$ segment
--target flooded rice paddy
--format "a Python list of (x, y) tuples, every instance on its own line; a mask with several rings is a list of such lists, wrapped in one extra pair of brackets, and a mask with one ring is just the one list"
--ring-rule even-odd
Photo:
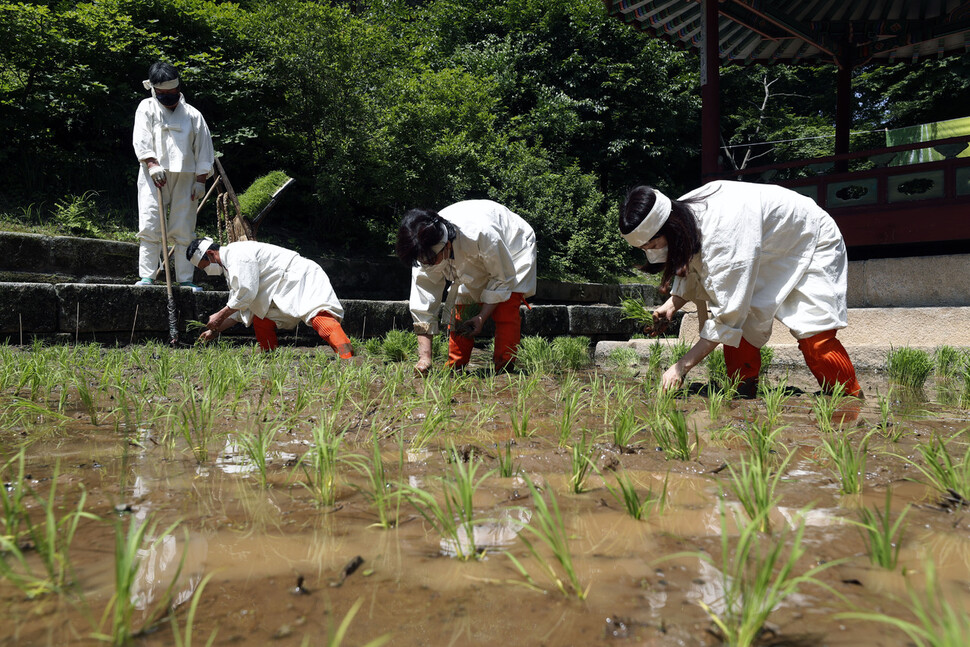
[(963, 379), (930, 379), (923, 391), (891, 386), (882, 375), (861, 375), (865, 400), (812, 396), (817, 387), (809, 374), (770, 368), (762, 398), (742, 402), (714, 395), (657, 393), (655, 372), (644, 366), (498, 375), (481, 368), (414, 377), (410, 363), (364, 357), (341, 363), (327, 349), (285, 349), (266, 356), (247, 346), (180, 349), (151, 345), (114, 349), (95, 346), (0, 347), (0, 445), (4, 477), (0, 645), (139, 645), (360, 645), (383, 641), (395, 645), (848, 645), (966, 644), (970, 595), (970, 457), (964, 432), (970, 425)]

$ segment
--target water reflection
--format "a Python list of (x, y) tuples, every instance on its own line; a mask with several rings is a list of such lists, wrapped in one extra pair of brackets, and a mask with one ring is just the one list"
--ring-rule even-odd
[[(137, 551), (139, 566), (131, 591), (131, 599), (137, 609), (143, 611), (151, 610), (155, 604), (163, 600), (167, 592), (171, 591), (172, 606), (177, 606), (189, 600), (204, 576), (204, 567), (208, 552), (208, 541), (200, 534), (189, 531), (185, 534), (177, 531), (161, 537), (146, 534), (144, 546)], [(140, 523), (134, 517), (130, 523)], [(179, 549), (180, 539), (184, 545)], [(172, 584), (176, 577), (180, 578)]]
[(459, 526), (456, 539), (442, 538), (440, 544), (442, 553), (454, 558), (460, 554), (468, 555), (473, 548), (482, 551), (490, 549), (500, 549), (511, 545), (516, 539), (521, 529), (529, 524), (532, 514), (532, 510), (528, 508), (519, 507), (502, 509), (499, 513), (498, 518), (474, 524), (472, 528), (472, 541), (469, 541), (468, 530), (467, 526)]

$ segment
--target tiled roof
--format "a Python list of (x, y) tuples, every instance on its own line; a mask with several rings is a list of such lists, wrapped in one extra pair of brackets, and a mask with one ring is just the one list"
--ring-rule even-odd
[[(722, 64), (789, 62), (836, 62), (848, 53), (853, 66), (873, 62), (913, 62), (930, 57), (970, 52), (970, 0), (724, 0), (719, 3), (719, 48)], [(652, 35), (684, 47), (700, 49), (702, 3), (697, 0), (603, 0), (610, 14)]]

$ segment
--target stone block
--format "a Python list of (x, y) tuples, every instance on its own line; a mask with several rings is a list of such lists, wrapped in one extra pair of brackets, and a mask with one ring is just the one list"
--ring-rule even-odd
[(618, 305), (623, 297), (640, 297), (648, 304), (658, 304), (662, 301), (656, 286), (641, 284), (610, 284), (588, 283), (589, 284), (563, 282), (547, 280), (538, 280), (536, 295), (529, 300), (538, 304), (591, 304)]
[[(169, 324), (167, 291), (163, 285), (148, 287), (136, 287), (128, 285), (114, 285), (69, 283), (55, 286), (59, 302), (59, 330), (65, 333), (87, 333), (132, 331), (139, 332), (168, 332)], [(172, 291), (176, 310), (178, 331), (185, 333), (186, 323), (189, 319), (206, 320), (209, 314), (225, 305), (226, 293), (194, 293), (187, 288), (177, 288)]]
[(345, 311), (342, 326), (345, 332), (351, 336), (362, 338), (381, 336), (393, 329), (413, 330), (412, 321), (407, 301), (370, 301), (364, 300), (342, 299), (341, 303)]
[(137, 273), (138, 245), (133, 243), (70, 237), (55, 237), (50, 239), (50, 252), (51, 264), (56, 271), (74, 276), (80, 280), (87, 276), (100, 277), (135, 277)]
[(0, 270), (15, 272), (26, 272), (49, 273), (52, 269), (49, 250), (51, 238), (38, 234), (7, 232), (0, 232)]
[(534, 305), (529, 309), (519, 310), (522, 314), (522, 336), (539, 336), (550, 338), (569, 334), (569, 312), (567, 306), (557, 305)]
[(52, 333), (58, 331), (58, 297), (53, 285), (45, 284), (19, 283), (0, 283), (0, 302), (3, 306), (0, 310), (0, 333), (13, 335), (33, 333), (41, 334)]
[(622, 319), (622, 309), (616, 306), (567, 306), (569, 314), (569, 334), (601, 338), (605, 336), (623, 336), (627, 337), (639, 331), (639, 328), (634, 322)]

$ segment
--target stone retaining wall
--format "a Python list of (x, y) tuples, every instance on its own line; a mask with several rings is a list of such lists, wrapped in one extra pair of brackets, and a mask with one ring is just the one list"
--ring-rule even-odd
[[(34, 338), (65, 338), (80, 341), (121, 342), (149, 338), (166, 339), (168, 330), (167, 293), (163, 286), (139, 287), (122, 285), (69, 283), (57, 284), (20, 283), (0, 283), (0, 300), (5, 306), (0, 312), (0, 336), (7, 342), (28, 343)], [(621, 309), (615, 306), (533, 305), (522, 307), (523, 334), (550, 337), (565, 335), (585, 335), (596, 341), (607, 339), (626, 339), (636, 331), (636, 325), (621, 319)], [(411, 318), (406, 301), (341, 299), (345, 310), (344, 328), (349, 335), (357, 337), (380, 336), (393, 329), (411, 329)], [(229, 292), (193, 292), (186, 288), (176, 288), (173, 293), (179, 318), (177, 327), (183, 334), (183, 341), (190, 341), (196, 335), (186, 331), (189, 320), (206, 321), (209, 315), (225, 305)], [(296, 333), (310, 340), (316, 337), (308, 328)], [(239, 327), (229, 333), (249, 335), (251, 331)], [(494, 330), (489, 323), (483, 336), (489, 337)]]

